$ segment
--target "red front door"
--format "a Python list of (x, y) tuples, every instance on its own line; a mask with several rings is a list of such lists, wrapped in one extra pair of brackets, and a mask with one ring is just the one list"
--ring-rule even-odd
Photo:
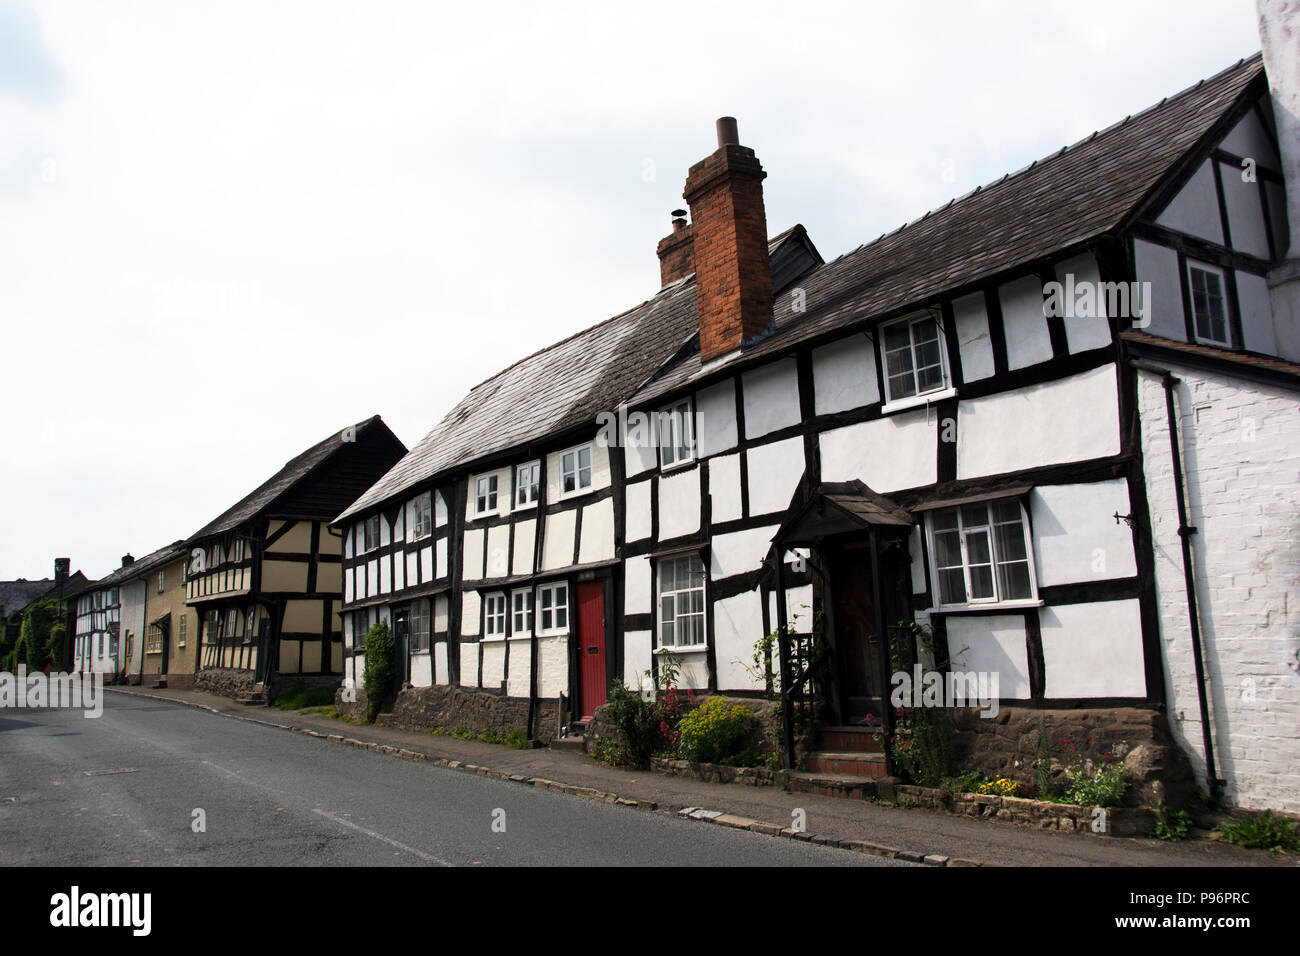
[(576, 592), (577, 601), (581, 712), (584, 719), (592, 717), (596, 708), (605, 703), (607, 691), (606, 682), (604, 604), (604, 584), (600, 581), (578, 583)]

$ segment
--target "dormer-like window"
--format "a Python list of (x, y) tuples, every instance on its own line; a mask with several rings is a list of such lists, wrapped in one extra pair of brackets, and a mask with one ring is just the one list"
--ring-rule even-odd
[(534, 462), (518, 466), (516, 472), (515, 507), (525, 507), (536, 503), (539, 495), (540, 471), (540, 463)]
[(414, 538), (418, 539), (429, 536), (433, 531), (432, 498), (432, 492), (427, 492), (414, 500), (412, 512), (412, 525)]
[(565, 452), (560, 456), (561, 472), (561, 496), (578, 494), (592, 487), (592, 444), (585, 444)]
[(1227, 347), (1231, 346), (1228, 328), (1223, 270), (1205, 264), (1188, 262), (1188, 278), (1195, 335), (1197, 342)]
[(693, 423), (690, 401), (686, 400), (662, 410), (657, 417), (657, 437), (662, 467), (666, 469), (686, 464), (694, 459), (694, 444)]
[(886, 402), (893, 402), (948, 388), (948, 376), (945, 363), (942, 333), (938, 321), (931, 315), (908, 318), (883, 325), (880, 330), (881, 355), (886, 387)]
[(478, 477), (476, 484), (476, 508), (475, 512), (478, 516), (496, 511), (498, 506), (498, 475), (492, 474)]

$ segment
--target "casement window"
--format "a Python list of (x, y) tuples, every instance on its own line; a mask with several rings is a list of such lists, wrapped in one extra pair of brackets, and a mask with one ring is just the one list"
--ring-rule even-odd
[(245, 555), (245, 539), (241, 537), (237, 537), (234, 542), (234, 556), (233, 560), (236, 562), (243, 562)]
[(476, 484), (476, 505), (475, 514), (481, 515), (496, 511), (498, 506), (498, 475), (492, 474), (478, 477)]
[(504, 593), (496, 592), (485, 595), (483, 603), (484, 611), (484, 632), (485, 638), (502, 639), (506, 636), (506, 597)]
[(157, 593), (163, 593), (165, 586), (165, 570), (159, 570), (157, 576)]
[(543, 635), (567, 633), (569, 626), (569, 606), (568, 587), (566, 583), (544, 585), (538, 588), (537, 605), (537, 633)]
[(941, 327), (933, 316), (925, 315), (886, 324), (879, 329), (886, 389), (886, 402), (893, 402), (948, 388), (948, 381)]
[(364, 653), (367, 635), (371, 625), (370, 618), (371, 609), (366, 608), (353, 612), (352, 620), (353, 634), (353, 649)]
[(1002, 499), (937, 510), (930, 513), (931, 551), (938, 606), (965, 606), (1036, 600), (1036, 595), (1027, 521), (1023, 506), (1018, 499)]
[(421, 599), (411, 603), (409, 611), (409, 633), (410, 651), (415, 652), (425, 652), (429, 650), (430, 642), (430, 624), (429, 601)]
[(562, 453), (560, 457), (561, 487), (561, 497), (578, 494), (592, 487), (592, 444), (586, 444)]
[(379, 547), (380, 543), (380, 517), (376, 515), (364, 520), (356, 525), (355, 531), (354, 554), (359, 555), (366, 553)]
[(657, 441), (659, 447), (661, 466), (666, 469), (686, 464), (694, 459), (693, 417), (691, 413), (691, 404), (689, 400), (680, 402), (661, 411), (655, 420), (658, 430)]
[(185, 648), (187, 640), (187, 615), (181, 614), (178, 620), (177, 643), (178, 648)]
[(415, 499), (412, 510), (412, 527), (414, 539), (418, 540), (433, 534), (432, 492), (426, 492)]
[(146, 654), (161, 654), (163, 647), (163, 633), (161, 628), (156, 624), (150, 624), (148, 628), (145, 649)]
[(516, 470), (515, 499), (515, 507), (522, 507), (535, 504), (539, 497), (540, 469), (540, 463), (534, 462), (518, 466)]
[(658, 648), (673, 648), (703, 646), (707, 641), (705, 622), (705, 573), (703, 563), (697, 554), (661, 560), (658, 566)]
[(226, 636), (232, 638), (237, 636), (238, 625), (239, 621), (238, 614), (235, 609), (231, 609), (227, 612), (226, 629)]
[(534, 614), (534, 597), (532, 589), (515, 590), (511, 594), (511, 613), (512, 617), (511, 628), (512, 636), (530, 636), (533, 630)]
[(1230, 347), (1230, 336), (1228, 328), (1224, 274), (1222, 270), (1205, 264), (1189, 262), (1187, 267), (1194, 331), (1197, 342)]

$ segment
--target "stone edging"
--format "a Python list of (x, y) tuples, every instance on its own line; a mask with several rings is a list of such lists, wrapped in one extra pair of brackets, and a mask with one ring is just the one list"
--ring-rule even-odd
[(770, 769), (759, 767), (736, 767), (728, 765), (707, 763), (696, 763), (679, 759), (656, 757), (651, 759), (651, 770), (667, 775), (686, 777), (708, 783), (729, 784), (733, 783), (752, 786), (774, 786), (776, 782), (776, 774)]
[[(428, 754), (337, 734), (325, 734), (309, 728), (283, 724), (219, 710), (201, 703), (139, 692), (116, 690), (127, 695), (156, 699), (204, 710), (220, 716), (243, 720), (324, 740), (448, 769), (471, 773), (590, 799), (609, 804), (668, 814), (675, 814), (683, 818), (745, 830), (767, 836), (789, 838), (845, 850), (935, 866), (964, 867), (983, 866), (981, 862), (935, 854), (926, 854), (855, 840), (846, 840), (814, 834), (727, 813), (695, 807), (681, 807), (631, 799), (593, 788), (569, 785), (559, 781), (511, 773), (447, 758), (436, 758)], [(726, 768), (734, 770), (759, 768)]]
[(992, 794), (962, 793), (946, 798), (940, 789), (897, 784), (893, 788), (897, 796), (910, 798), (919, 806), (952, 814), (1033, 826), (1039, 829), (1122, 837), (1145, 837), (1155, 822), (1155, 812), (1148, 808), (1097, 808)]

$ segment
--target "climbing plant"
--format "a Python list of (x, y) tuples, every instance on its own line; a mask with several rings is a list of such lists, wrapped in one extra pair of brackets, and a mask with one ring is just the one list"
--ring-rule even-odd
[(367, 697), (367, 722), (374, 722), (391, 691), (396, 672), (394, 635), (387, 623), (380, 621), (371, 628), (366, 637), (365, 646), (365, 663), (363, 675), (363, 684)]

